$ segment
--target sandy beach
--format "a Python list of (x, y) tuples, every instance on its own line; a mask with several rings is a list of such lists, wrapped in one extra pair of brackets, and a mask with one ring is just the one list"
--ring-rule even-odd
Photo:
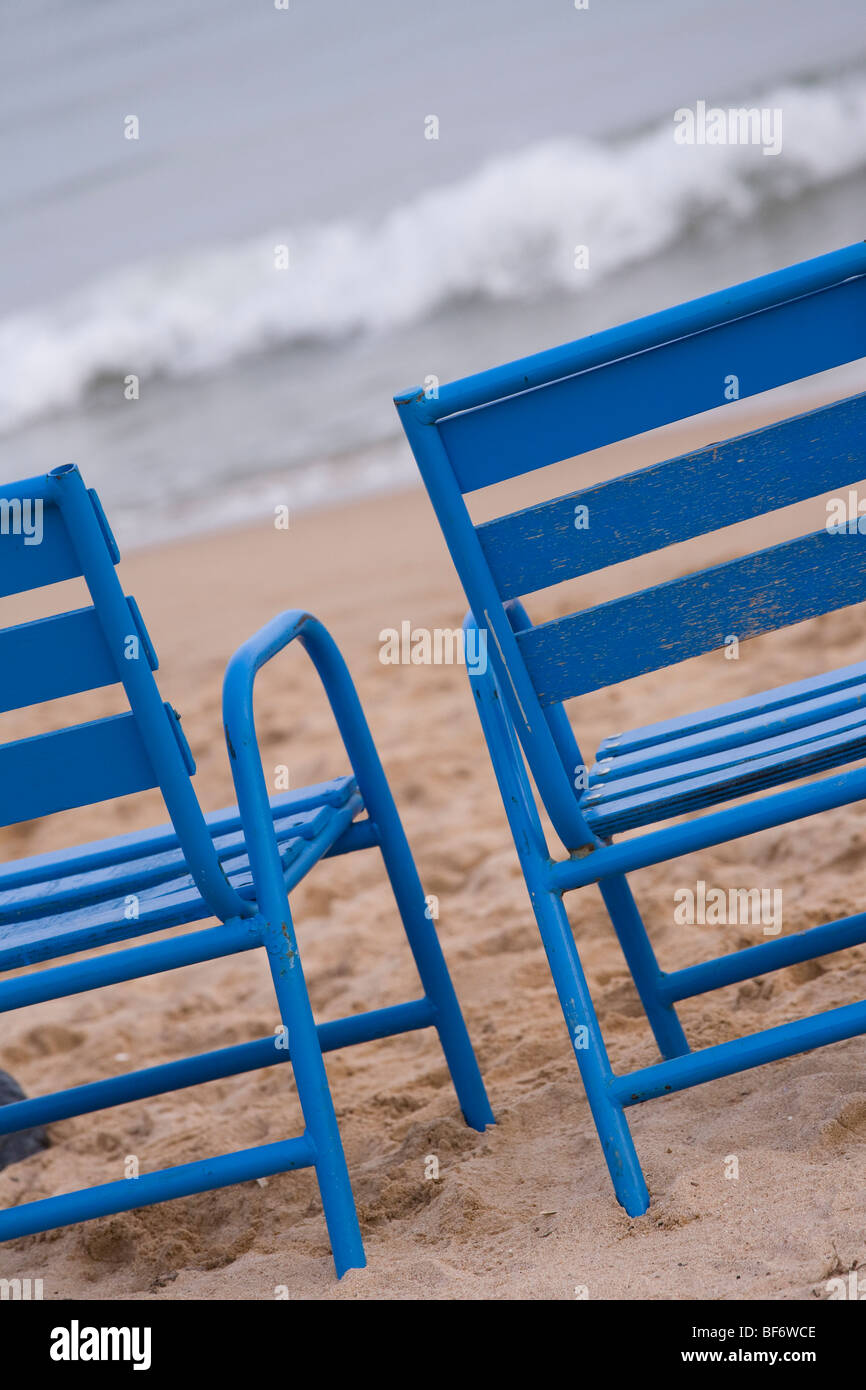
[[(465, 610), (462, 594), (424, 493), (414, 490), (293, 516), (287, 532), (271, 522), (128, 554), (119, 573), (140, 604), (161, 659), (160, 688), (181, 713), (198, 765), (196, 784), (207, 810), (234, 801), (221, 730), (220, 687), (225, 662), (237, 644), (281, 609), (304, 606), (327, 624), (349, 660), (428, 892), (439, 897), (439, 933), (478, 1053), (498, 1124), (483, 1135), (464, 1127), (435, 1035), (418, 1033), (329, 1055), (327, 1065), (361, 1219), (369, 1266), (336, 1282), (313, 1176), (294, 1173), (13, 1242), (0, 1250), (0, 1277), (43, 1278), (45, 1298), (140, 1299), (406, 1298), (663, 1299), (824, 1298), (828, 1278), (866, 1262), (862, 1217), (866, 1188), (866, 1041), (858, 1039), (637, 1107), (630, 1117), (653, 1200), (648, 1215), (633, 1221), (615, 1203), (526, 894), (464, 673), (452, 666), (383, 665), (379, 633), (408, 619), (415, 628), (457, 627)], [(257, 952), (8, 1014), (0, 1038), (0, 1064), (36, 1094), (268, 1034), (279, 1023), (264, 959)], [(51, 1126), (48, 1150), (0, 1174), (0, 1206), (123, 1177), (127, 1155), (148, 1171), (300, 1132), (300, 1119), (289, 1069), (278, 1067)], [(866, 892), (863, 807), (855, 806), (633, 875), (633, 886), (662, 965), (671, 968), (759, 941), (760, 926), (685, 926), (675, 923), (673, 893), (680, 884), (781, 888), (786, 932), (861, 910)], [(373, 852), (320, 864), (291, 900), (311, 996), (320, 1021), (415, 996), (417, 982), (377, 857)], [(737, 661), (716, 652), (577, 702), (572, 711), (585, 755), (608, 733), (857, 661), (863, 654), (862, 617), (855, 608), (744, 645)], [(705, 1045), (864, 997), (866, 950), (862, 947), (684, 1003), (680, 1013), (693, 1046)], [(301, 649), (287, 651), (262, 677), (257, 716), (266, 770), (285, 764), (295, 788), (348, 770), (325, 702)], [(544, 617), (822, 525), (824, 505), (817, 501), (637, 562), (530, 600), (533, 618)], [(655, 1061), (652, 1038), (599, 896), (593, 888), (566, 900), (616, 1070)], [(4, 857), (18, 856), (165, 820), (156, 793), (4, 831)], [(603, 466), (612, 474), (665, 449), (652, 438), (609, 450)], [(47, 727), (45, 708), (5, 717), (4, 738)], [(565, 466), (550, 494), (600, 473), (598, 458)], [(714, 436), (707, 416), (696, 432), (671, 436), (666, 453)], [(104, 694), (87, 698), (90, 718), (118, 707)], [(430, 1154), (439, 1160), (439, 1180), (424, 1177)], [(38, 603), (56, 610), (58, 595), (44, 591)]]

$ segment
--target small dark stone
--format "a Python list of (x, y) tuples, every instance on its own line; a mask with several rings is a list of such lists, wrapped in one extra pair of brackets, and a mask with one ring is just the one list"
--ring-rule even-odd
[[(48, 1142), (44, 1127), (40, 1126), (7, 1135), (0, 1135), (0, 1170), (31, 1156), (47, 1146)], [(26, 1095), (18, 1083), (7, 1073), (0, 1069), (0, 1106), (26, 1099)]]

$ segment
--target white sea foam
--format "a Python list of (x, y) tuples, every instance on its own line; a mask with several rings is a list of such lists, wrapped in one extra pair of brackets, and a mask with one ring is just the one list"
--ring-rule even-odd
[[(674, 143), (672, 119), (618, 142), (556, 141), (534, 145), (396, 208), (377, 224), (333, 223), (282, 228), (249, 242), (213, 248), (111, 274), (55, 304), (0, 320), (0, 431), (7, 432), (48, 412), (78, 403), (93, 384), (107, 375), (174, 376), (214, 371), (273, 347), (380, 331), (421, 319), (460, 297), (525, 300), (561, 290), (573, 292), (673, 246), (696, 227), (755, 220), (769, 203), (799, 197), (866, 165), (866, 76), (856, 75), (829, 85), (790, 85), (746, 104), (782, 110), (782, 153), (769, 160), (754, 146), (689, 147)], [(575, 246), (589, 246), (590, 274), (574, 269)], [(290, 268), (275, 270), (274, 247), (285, 242), (290, 250)]]

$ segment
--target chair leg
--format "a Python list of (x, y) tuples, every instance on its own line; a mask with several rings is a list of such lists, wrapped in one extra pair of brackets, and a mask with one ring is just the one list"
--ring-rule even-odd
[(674, 1007), (660, 1000), (657, 986), (663, 977), (625, 874), (599, 881), (600, 890), (662, 1057), (666, 1060), (689, 1053), (690, 1048)]
[(366, 1260), (352, 1189), (324, 1063), (287, 903), (284, 921), (267, 924), (264, 939), (282, 1021), (289, 1034), (291, 1060), (308, 1137), (312, 1140), (316, 1155), (315, 1166), (338, 1278), (351, 1268), (364, 1268)]
[(535, 914), (587, 1096), (618, 1201), (632, 1218), (642, 1215), (649, 1207), (649, 1194), (622, 1106), (611, 1096), (610, 1085), (613, 1075), (603, 1038), (561, 896), (551, 891), (540, 891), (532, 895)]
[(382, 783), (377, 789), (375, 812), (367, 803), (379, 831), (381, 853), (425, 994), (436, 1010), (436, 1026), (461, 1109), (467, 1124), (481, 1132), (495, 1121), (462, 1013), (427, 905), (420, 879), (399, 816), (383, 774)]
[(376, 828), (381, 852), (425, 994), (436, 1012), (436, 1027), (466, 1123), (480, 1131), (495, 1121), (461, 1011), (432, 920), (428, 917), (425, 896), (394, 800), (362, 708), (343, 659), (331, 638), (322, 639), (323, 648), (312, 653), (323, 678), (369, 817)]

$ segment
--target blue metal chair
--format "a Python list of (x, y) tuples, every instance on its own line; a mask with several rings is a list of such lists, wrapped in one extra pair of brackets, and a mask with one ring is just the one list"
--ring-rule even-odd
[[(162, 701), (155, 680), (156, 658), (134, 600), (125, 596), (114, 568), (120, 557), (97, 498), (71, 465), (3, 489), (4, 524), (0, 542), (0, 597), (84, 576), (93, 606), (0, 630), (0, 712), (114, 684), (123, 685), (129, 712), (0, 746), (0, 825), (159, 787), (172, 824), (0, 866), (0, 971), (10, 971), (210, 918), (218, 924), (0, 980), (0, 1012), (257, 948), (266, 950), (285, 1033), (0, 1107), (1, 1135), (290, 1060), (305, 1121), (304, 1135), (0, 1211), (0, 1239), (7, 1239), (297, 1168), (315, 1167), (338, 1275), (366, 1261), (322, 1052), (430, 1026), (437, 1029), (465, 1119), (480, 1131), (493, 1117), (405, 836), (348, 670), (327, 631), (309, 613), (286, 611), (239, 648), (226, 669), (223, 704), (226, 738), (239, 806), (205, 816), (192, 786), (193, 761), (175, 711)], [(308, 998), (287, 896), (319, 859), (376, 846), (382, 855), (423, 987), (421, 999), (316, 1025)], [(253, 719), (253, 686), (259, 669), (297, 638), (317, 668), (343, 739), (353, 774), (269, 799)]]
[[(634, 870), (861, 799), (866, 793), (866, 766), (801, 781), (866, 756), (866, 663), (607, 739), (588, 773), (562, 702), (722, 646), (730, 633), (744, 640), (866, 598), (866, 537), (858, 531), (816, 533), (533, 627), (520, 597), (862, 479), (866, 396), (857, 396), (755, 432), (475, 526), (464, 502), (465, 494), (723, 404), (733, 375), (744, 398), (866, 356), (866, 245), (860, 244), (427, 393), (417, 388), (396, 398), (398, 410), (470, 604), (468, 623), (487, 631), (488, 667), (470, 676), (508, 819), (618, 1201), (634, 1217), (646, 1211), (650, 1199), (623, 1110), (636, 1103), (866, 1031), (866, 1002), (859, 1002), (692, 1053), (674, 1009), (677, 1001), (866, 940), (866, 912), (670, 973), (660, 969), (625, 876)], [(612, 1071), (563, 902), (564, 892), (597, 883), (664, 1060), (627, 1076)], [(546, 842), (528, 773), (568, 856), (555, 862)], [(744, 802), (735, 799), (794, 781), (799, 784)]]

